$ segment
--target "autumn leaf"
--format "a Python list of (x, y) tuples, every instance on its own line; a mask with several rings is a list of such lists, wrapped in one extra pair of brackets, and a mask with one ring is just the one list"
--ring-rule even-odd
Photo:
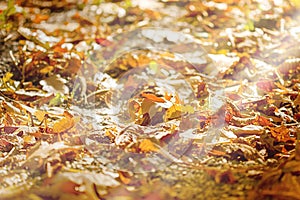
[[(76, 200), (89, 199), (159, 200), (170, 199), (299, 199), (300, 149), (296, 141), (299, 137), (300, 103), (299, 14), (299, 0), (260, 1), (252, 0), (217, 0), (200, 2), (181, 0), (120, 1), (86, 0), (9, 0), (0, 3), (0, 61), (0, 199), (72, 199)], [(253, 189), (257, 195), (248, 197), (248, 191)], [(213, 102), (219, 95), (222, 100)]]
[(34, 145), (36, 142), (35, 136), (31, 135), (25, 135), (23, 139), (24, 141), (24, 145), (27, 146)]
[(143, 152), (154, 152), (158, 151), (158, 149), (154, 143), (149, 139), (144, 139), (140, 142), (139, 147), (140, 151)]
[(286, 126), (282, 125), (278, 127), (270, 127), (271, 135), (279, 142), (295, 141), (295, 138), (291, 138), (290, 134), (290, 130)]
[(257, 116), (257, 119), (256, 119), (259, 125), (264, 126), (274, 126), (269, 119), (263, 116)]
[(182, 105), (176, 103), (174, 104), (169, 108), (167, 110), (165, 114), (165, 121), (178, 118), (179, 117), (182, 115)]
[(69, 88), (65, 85), (66, 81), (66, 80), (59, 75), (54, 75), (40, 81), (40, 83), (43, 87), (43, 91), (44, 90), (50, 93), (56, 93), (67, 94), (69, 92)]
[(66, 64), (64, 70), (64, 74), (71, 76), (78, 73), (79, 72), (81, 67), (82, 67), (82, 60), (81, 60), (76, 56), (76, 57), (74, 56), (70, 58)]
[(47, 20), (49, 17), (49, 15), (40, 14), (36, 14), (34, 20), (33, 18), (33, 23), (37, 23), (38, 24), (42, 22), (43, 21)]
[(154, 102), (158, 102), (163, 103), (166, 101), (162, 98), (160, 97), (157, 97), (155, 94), (147, 93), (143, 92), (141, 95), (141, 96), (150, 100)]
[(0, 151), (5, 152), (9, 152), (14, 146), (14, 144), (7, 140), (5, 137), (1, 136), (0, 139)]
[[(97, 188), (115, 187), (121, 184), (115, 180), (112, 176), (101, 173), (84, 170), (84, 171), (64, 171), (57, 174), (53, 177), (45, 182), (43, 188), (40, 188), (44, 195), (50, 196), (52, 197), (57, 196), (61, 196), (62, 192), (66, 194), (73, 195), (75, 196), (67, 196), (64, 198), (70, 197), (74, 197), (71, 199), (99, 199), (98, 197)], [(82, 194), (84, 196), (78, 196)]]
[(131, 178), (132, 175), (130, 173), (122, 171), (120, 171), (118, 172), (120, 180), (125, 184), (128, 185), (131, 181), (132, 176)]
[(262, 126), (252, 125), (247, 125), (242, 127), (238, 127), (231, 125), (227, 127), (229, 128), (228, 129), (234, 133), (234, 134), (238, 136), (245, 135), (260, 135), (264, 133), (265, 131), (265, 130)]
[(54, 123), (53, 128), (53, 132), (55, 133), (59, 133), (64, 132), (70, 129), (75, 125), (75, 121), (72, 115), (69, 113), (65, 111), (64, 113), (64, 117), (59, 120), (58, 121)]
[(34, 112), (34, 116), (40, 121), (43, 121), (45, 117), (46, 114), (48, 114), (48, 112), (40, 110), (36, 110), (38, 111)]
[(113, 44), (112, 42), (104, 38), (96, 38), (95, 40), (97, 44), (101, 44), (100, 45), (105, 47), (109, 46)]

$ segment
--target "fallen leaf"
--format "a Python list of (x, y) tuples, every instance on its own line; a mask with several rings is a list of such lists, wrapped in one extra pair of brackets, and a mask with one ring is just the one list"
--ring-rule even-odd
[(39, 121), (43, 121), (45, 117), (46, 114), (47, 116), (48, 112), (40, 110), (37, 110), (34, 114), (34, 115)]
[(269, 128), (271, 132), (271, 134), (276, 140), (276, 141), (280, 142), (295, 141), (295, 138), (291, 138), (290, 134), (290, 130), (286, 126), (282, 125), (278, 127), (271, 127)]
[(234, 133), (234, 134), (238, 136), (245, 135), (260, 135), (264, 133), (265, 131), (264, 127), (255, 125), (249, 125), (242, 127), (238, 127), (230, 125), (229, 127), (228, 125), (228, 129)]
[(158, 102), (163, 103), (166, 101), (162, 98), (160, 97), (158, 97), (154, 94), (142, 92), (141, 96), (150, 100), (154, 102)]
[(104, 38), (96, 38), (95, 40), (97, 44), (101, 44), (100, 45), (105, 47), (109, 46), (113, 44), (112, 42)]
[(54, 123), (53, 128), (53, 132), (55, 133), (59, 133), (64, 132), (70, 129), (75, 125), (75, 121), (72, 115), (65, 111), (64, 113), (64, 117), (59, 120), (58, 121)]
[(122, 171), (118, 171), (119, 177), (122, 182), (127, 185), (128, 184), (131, 182), (131, 177), (132, 175), (130, 173)]
[(43, 21), (47, 20), (49, 17), (49, 15), (37, 14), (36, 13), (35, 17), (32, 22), (35, 23), (39, 24), (40, 23)]
[(67, 81), (59, 75), (53, 75), (45, 79), (40, 81), (40, 84), (43, 86), (43, 90), (48, 92), (51, 93), (60, 93), (65, 94), (69, 93), (69, 89), (65, 84)]
[(139, 150), (140, 148), (141, 152), (156, 152), (158, 149), (151, 140), (148, 139), (144, 139), (140, 142), (139, 146)]

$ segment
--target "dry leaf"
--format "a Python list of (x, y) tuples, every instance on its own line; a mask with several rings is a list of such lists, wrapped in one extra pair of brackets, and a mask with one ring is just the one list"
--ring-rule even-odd
[(120, 171), (118, 172), (120, 180), (125, 184), (127, 185), (128, 184), (131, 182), (131, 177), (132, 175), (128, 172)]
[(286, 126), (282, 125), (279, 127), (270, 127), (271, 135), (279, 142), (295, 141), (295, 138), (291, 138), (290, 133), (290, 131)]
[(75, 125), (75, 121), (73, 117), (64, 117), (62, 118), (56, 122), (54, 123), (53, 128), (53, 132), (55, 133), (59, 133), (64, 132), (70, 129)]
[(162, 98), (160, 97), (157, 97), (155, 94), (147, 93), (143, 92), (141, 95), (141, 96), (150, 100), (154, 102), (158, 102), (163, 103), (166, 101)]
[(182, 113), (182, 105), (175, 103), (169, 108), (168, 108), (166, 112), (164, 117), (165, 119), (165, 121), (172, 120), (170, 119), (175, 119), (181, 117)]
[(242, 127), (238, 127), (230, 125), (229, 127), (228, 125), (228, 129), (234, 133), (234, 134), (238, 136), (245, 135), (261, 135), (265, 131), (264, 127), (255, 125), (249, 125)]
[(139, 146), (139, 150), (140, 148), (141, 152), (154, 152), (158, 150), (158, 149), (154, 143), (149, 139), (144, 139), (140, 142)]
[(64, 79), (59, 76), (61, 75), (54, 75), (40, 81), (40, 83), (43, 87), (43, 90), (48, 92), (51, 93), (60, 93), (65, 94), (69, 93), (69, 89), (65, 84), (67, 81)]
[(34, 114), (34, 115), (39, 121), (43, 121), (45, 117), (46, 114), (47, 116), (48, 112), (40, 110), (37, 110)]

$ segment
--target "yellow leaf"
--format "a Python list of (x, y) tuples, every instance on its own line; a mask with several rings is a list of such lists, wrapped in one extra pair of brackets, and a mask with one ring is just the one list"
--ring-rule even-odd
[(228, 52), (228, 50), (226, 49), (221, 49), (217, 51), (217, 54), (222, 54), (226, 55)]
[(182, 112), (182, 105), (176, 103), (174, 104), (169, 108), (167, 110), (165, 116), (165, 121), (177, 118), (181, 116)]
[(36, 140), (34, 136), (32, 135), (25, 135), (23, 138), (25, 146), (26, 145), (32, 145), (36, 143)]
[(40, 71), (41, 74), (47, 74), (53, 71), (54, 69), (54, 67), (49, 65), (49, 66), (42, 68)]
[(3, 80), (4, 84), (8, 82), (13, 76), (13, 74), (9, 72), (8, 72), (4, 75)]
[(195, 112), (193, 107), (191, 105), (187, 105), (182, 107), (183, 112), (189, 113), (193, 114)]
[(45, 116), (47, 113), (46, 111), (38, 110), (34, 113), (34, 115), (39, 121), (43, 121)]
[(118, 172), (119, 174), (120, 180), (125, 184), (127, 185), (128, 184), (131, 182), (131, 178), (129, 173), (127, 172), (120, 171)]
[(59, 133), (64, 132), (68, 130), (74, 126), (75, 124), (75, 120), (71, 117), (65, 116), (67, 117), (64, 117), (55, 123), (54, 122), (53, 128), (53, 132), (55, 133)]
[(153, 143), (152, 141), (148, 139), (145, 139), (141, 141), (139, 145), (139, 149), (143, 152), (148, 152), (157, 151), (158, 149)]

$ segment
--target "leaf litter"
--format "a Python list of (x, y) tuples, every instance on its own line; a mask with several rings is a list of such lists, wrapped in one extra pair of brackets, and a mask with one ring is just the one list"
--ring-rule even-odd
[(1, 199), (214, 199), (299, 199), (297, 188), (299, 184), (299, 87), (299, 2), (292, 0), (274, 1), (168, 1), (97, 1), (10, 1), (0, 3), (0, 50), (1, 54), (0, 67), (0, 134), (0, 187)]

